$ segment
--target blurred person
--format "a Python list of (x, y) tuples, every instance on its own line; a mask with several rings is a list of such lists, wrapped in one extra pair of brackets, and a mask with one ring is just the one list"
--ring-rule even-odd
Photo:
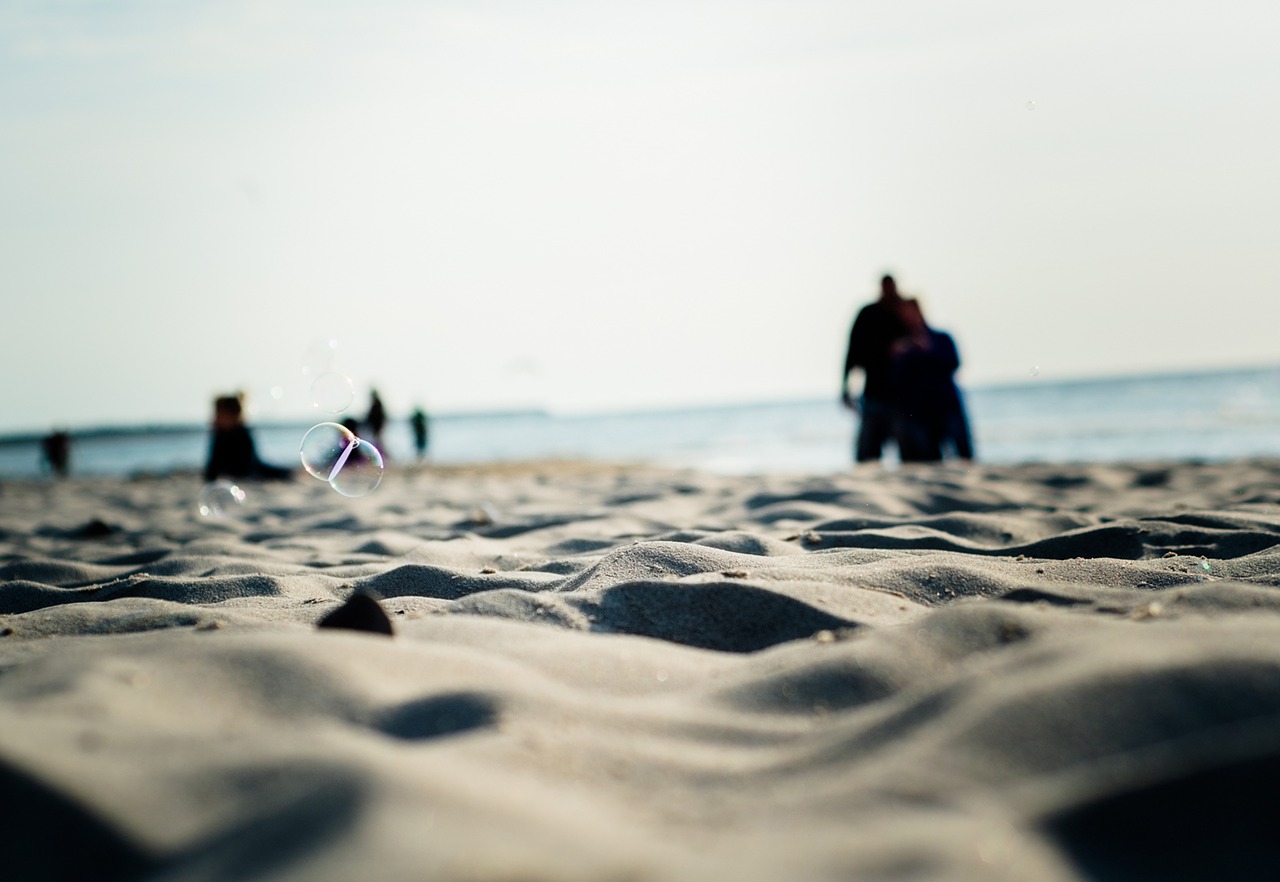
[[(907, 334), (898, 308), (902, 300), (892, 275), (882, 276), (879, 299), (860, 308), (851, 329), (841, 383), (841, 398), (845, 406), (858, 415), (859, 421), (853, 456), (857, 462), (878, 461), (882, 456), (884, 445), (894, 438), (894, 412), (892, 400), (890, 347)], [(863, 385), (859, 397), (855, 399), (850, 390), (850, 375), (857, 367), (863, 371)]]
[(214, 416), (211, 428), (211, 438), (209, 454), (204, 473), (205, 481), (211, 481), (220, 477), (265, 479), (272, 480), (291, 478), (293, 472), (289, 469), (268, 464), (259, 458), (251, 433), (244, 420), (243, 409), (244, 393), (220, 396), (214, 400)]
[(369, 439), (380, 452), (385, 453), (382, 437), (383, 430), (385, 426), (387, 417), (385, 408), (377, 390), (373, 389), (371, 393), (371, 404), (365, 422), (369, 430)]
[(960, 366), (958, 350), (951, 335), (928, 326), (918, 301), (914, 299), (902, 299), (897, 308), (906, 333), (890, 345), (890, 370), (895, 434), (902, 462), (936, 462), (943, 458), (944, 450), (949, 449), (959, 458), (970, 461), (974, 456), (962, 395), (953, 377)]
[(429, 419), (423, 408), (417, 407), (414, 411), (410, 420), (414, 438), (416, 454), (419, 459), (423, 458), (426, 454), (429, 442)]
[(61, 430), (57, 430), (41, 439), (41, 450), (43, 462), (55, 477), (66, 477), (69, 471), (69, 466), (71, 439), (68, 432)]

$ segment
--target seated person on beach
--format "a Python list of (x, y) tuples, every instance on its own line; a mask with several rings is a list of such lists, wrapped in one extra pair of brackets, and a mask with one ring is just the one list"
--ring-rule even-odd
[(951, 336), (928, 326), (916, 299), (903, 299), (897, 308), (907, 334), (892, 344), (890, 352), (895, 430), (902, 462), (934, 462), (942, 460), (944, 447), (950, 446), (957, 457), (969, 461), (973, 456), (971, 437), (960, 391), (953, 378), (960, 364), (958, 350)]
[(215, 399), (215, 408), (209, 457), (204, 472), (205, 480), (210, 481), (220, 477), (268, 479), (286, 479), (292, 476), (293, 471), (265, 463), (258, 457), (252, 437), (243, 417), (243, 394), (231, 396), (220, 396)]

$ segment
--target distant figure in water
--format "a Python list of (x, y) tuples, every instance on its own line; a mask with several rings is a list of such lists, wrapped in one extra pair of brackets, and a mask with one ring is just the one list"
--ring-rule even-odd
[(70, 437), (66, 431), (58, 430), (41, 439), (41, 449), (44, 462), (55, 477), (66, 477), (69, 471)]
[(972, 460), (973, 452), (967, 417), (960, 391), (954, 380), (954, 375), (960, 364), (958, 350), (951, 336), (928, 326), (918, 301), (914, 299), (902, 299), (896, 308), (906, 333), (890, 345), (890, 370), (895, 430), (902, 462), (934, 462), (942, 460), (944, 451), (949, 448), (959, 459)]
[(211, 481), (220, 477), (266, 479), (286, 479), (292, 476), (292, 470), (265, 463), (258, 457), (252, 436), (244, 420), (243, 411), (243, 393), (235, 395), (220, 396), (215, 399), (209, 456), (204, 472), (205, 481)]
[(419, 459), (423, 458), (426, 454), (429, 442), (429, 419), (423, 408), (417, 407), (411, 417), (411, 425), (413, 433), (416, 453)]

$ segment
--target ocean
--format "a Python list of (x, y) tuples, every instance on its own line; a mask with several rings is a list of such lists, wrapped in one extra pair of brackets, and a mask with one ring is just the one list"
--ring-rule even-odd
[[(977, 387), (965, 390), (978, 461), (996, 464), (1094, 462), (1133, 460), (1218, 461), (1257, 456), (1280, 456), (1280, 366), (1239, 370), (1063, 381), (1033, 379), (1014, 385)], [(849, 468), (855, 418), (835, 398), (631, 412), (564, 415), (539, 413), (443, 414), (432, 417), (428, 462), (451, 464), (554, 458), (640, 461), (733, 474), (760, 472), (827, 473)], [(204, 425), (72, 431), (71, 475), (120, 476), (201, 469), (207, 452), (209, 431)], [(256, 425), (253, 432), (263, 460), (297, 467), (299, 440), (312, 423)], [(0, 479), (45, 476), (38, 440), (31, 437), (0, 438)], [(393, 415), (383, 439), (389, 467), (415, 459), (407, 415)]]

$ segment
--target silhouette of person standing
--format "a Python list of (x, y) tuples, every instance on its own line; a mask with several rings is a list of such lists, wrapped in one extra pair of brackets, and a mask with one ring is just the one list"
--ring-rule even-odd
[(895, 432), (902, 462), (936, 462), (942, 460), (944, 448), (951, 447), (959, 458), (969, 461), (973, 456), (972, 444), (962, 397), (953, 377), (960, 364), (958, 350), (951, 336), (928, 326), (918, 302), (914, 298), (900, 301), (899, 312), (908, 334), (892, 343), (890, 351), (895, 414)]
[(416, 453), (419, 459), (424, 457), (428, 448), (429, 436), (429, 422), (427, 413), (419, 406), (414, 411), (411, 417), (411, 425), (413, 433)]
[[(892, 275), (882, 277), (879, 299), (861, 308), (851, 328), (841, 385), (841, 397), (845, 405), (860, 416), (854, 452), (856, 462), (877, 461), (882, 456), (884, 444), (894, 437), (895, 415), (893, 397), (890, 349), (895, 341), (905, 336), (907, 331), (899, 311), (902, 299)], [(850, 375), (855, 368), (861, 368), (864, 377), (861, 395), (856, 401), (850, 393)]]
[(371, 403), (369, 411), (366, 417), (366, 422), (371, 436), (370, 440), (381, 452), (383, 450), (382, 433), (387, 419), (385, 408), (376, 389), (371, 391)]
[(291, 477), (291, 470), (271, 465), (264, 462), (258, 457), (252, 436), (243, 418), (243, 394), (216, 397), (214, 405), (214, 418), (212, 426), (210, 451), (204, 473), (205, 480), (210, 481), (223, 476), (238, 478), (283, 479)]
[(55, 477), (65, 477), (69, 470), (70, 448), (70, 436), (66, 431), (57, 430), (41, 439), (41, 447), (43, 460)]

